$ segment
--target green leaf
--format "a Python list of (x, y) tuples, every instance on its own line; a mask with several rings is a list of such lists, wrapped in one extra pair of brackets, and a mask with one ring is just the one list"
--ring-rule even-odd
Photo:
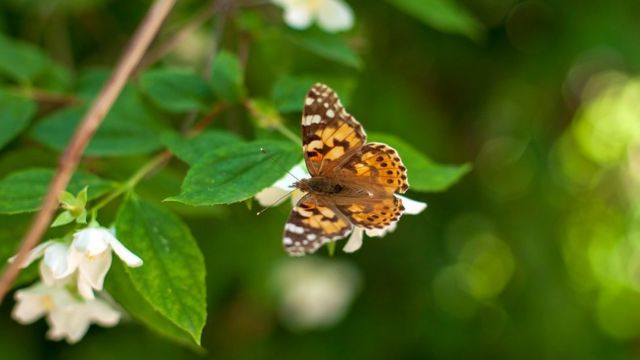
[(32, 100), (10, 94), (4, 91), (0, 90), (0, 150), (3, 147), (23, 130), (28, 124), (31, 119), (34, 115), (36, 110), (36, 105)]
[(34, 83), (35, 79), (45, 71), (50, 61), (38, 48), (26, 43), (19, 42), (0, 34), (0, 74), (4, 75), (22, 84), (29, 84)]
[[(271, 185), (283, 176), (285, 169), (289, 169), (299, 161), (301, 152), (300, 147), (287, 142), (267, 141), (261, 141), (224, 147), (208, 154), (190, 168), (182, 185), (180, 195), (166, 199), (181, 202), (188, 205), (198, 206), (235, 203), (250, 198), (261, 190)], [(265, 150), (264, 154), (261, 149)]]
[(197, 346), (191, 336), (157, 311), (138, 291), (131, 291), (135, 288), (132, 281), (127, 273), (123, 264), (117, 261), (112, 264), (106, 280), (105, 285), (108, 291), (119, 304), (133, 317), (151, 330), (179, 344), (190, 346)]
[(472, 167), (468, 164), (456, 165), (446, 165), (438, 164), (434, 162), (414, 148), (400, 139), (392, 135), (380, 133), (368, 133), (368, 141), (385, 143), (396, 149), (400, 155), (404, 164), (407, 168), (407, 173), (411, 190), (426, 192), (439, 192), (444, 191), (449, 187), (459, 181), (461, 177), (470, 171)]
[(162, 68), (148, 71), (142, 74), (139, 84), (141, 90), (154, 104), (163, 109), (172, 112), (184, 112), (196, 110), (206, 111), (210, 106), (213, 100), (213, 95), (211, 90), (206, 82), (201, 77), (194, 73), (186, 70), (173, 68)]
[(213, 62), (211, 76), (211, 85), (215, 94), (228, 103), (237, 103), (244, 97), (246, 92), (244, 86), (244, 76), (242, 68), (239, 61), (235, 55), (226, 51), (220, 51)]
[[(30, 212), (38, 210), (56, 170), (52, 169), (33, 168), (16, 172), (10, 174), (0, 181), (0, 214), (14, 214), (26, 212)], [(113, 189), (115, 184), (110, 181), (104, 180), (94, 175), (84, 172), (79, 171), (74, 174), (67, 188), (69, 192), (76, 193), (88, 185), (89, 189), (88, 194), (90, 199), (94, 199)]]
[(206, 319), (206, 292), (204, 259), (188, 227), (177, 216), (165, 209), (139, 199), (132, 194), (122, 205), (116, 218), (116, 233), (119, 240), (129, 249), (144, 260), (144, 265), (138, 268), (126, 268), (134, 287), (153, 308), (176, 325), (190, 334), (196, 343), (200, 344), (201, 335)]
[(68, 211), (63, 211), (63, 212), (59, 214), (53, 222), (50, 227), (56, 227), (65, 225), (70, 223), (75, 220), (75, 217)]
[(180, 159), (186, 162), (190, 165), (193, 165), (201, 159), (206, 154), (222, 147), (243, 142), (241, 138), (235, 134), (225, 131), (207, 130), (192, 138), (188, 139), (178, 133), (172, 132), (168, 132), (163, 136), (162, 141), (169, 149), (173, 153)]
[(353, 91), (355, 83), (351, 80), (342, 78), (330, 78), (320, 75), (310, 75), (306, 76), (284, 76), (279, 78), (274, 85), (272, 92), (272, 99), (279, 111), (284, 113), (291, 112), (302, 112), (304, 99), (311, 86), (317, 82), (323, 82), (337, 92), (340, 97), (342, 103), (347, 106), (350, 102), (351, 94)]
[[(165, 131), (165, 127), (156, 121), (156, 117), (144, 105), (138, 94), (128, 86), (120, 96), (92, 139), (83, 154), (90, 156), (122, 156), (149, 153), (162, 147), (158, 134)], [(43, 119), (38, 124), (33, 130), (31, 134), (34, 139), (55, 149), (61, 151), (66, 147), (77, 125), (86, 112), (86, 106), (68, 108), (57, 112)]]
[(31, 215), (16, 215), (10, 216), (4, 215), (0, 215), (0, 227), (3, 229), (0, 232), (0, 263), (4, 267), (10, 257), (14, 256), (24, 235), (31, 223), (32, 219)]
[(459, 34), (464, 35), (476, 41), (481, 36), (484, 29), (483, 25), (464, 8), (458, 5), (452, 0), (387, 0), (399, 9), (416, 18), (425, 24), (443, 32)]
[(323, 58), (330, 60), (358, 69), (362, 68), (363, 61), (346, 43), (341, 36), (327, 34), (323, 32), (310, 30), (311, 31), (290, 31), (285, 34), (286, 38), (295, 44)]

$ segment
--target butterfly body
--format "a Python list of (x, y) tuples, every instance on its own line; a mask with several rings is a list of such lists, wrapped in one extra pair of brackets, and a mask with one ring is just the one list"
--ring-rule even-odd
[(322, 84), (315, 84), (306, 96), (302, 119), (303, 156), (311, 178), (298, 181), (292, 185), (306, 193), (295, 206), (285, 227), (284, 246), (290, 255), (302, 255), (313, 252), (324, 244), (347, 236), (356, 226), (368, 229), (384, 229), (397, 221), (404, 210), (402, 202), (394, 193), (404, 193), (408, 188), (406, 170), (397, 152), (386, 144), (366, 142), (366, 135), (360, 123), (347, 113), (334, 91)]

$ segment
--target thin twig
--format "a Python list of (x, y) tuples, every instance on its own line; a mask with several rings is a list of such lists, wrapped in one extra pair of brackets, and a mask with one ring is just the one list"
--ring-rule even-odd
[(122, 56), (110, 79), (102, 89), (99, 95), (78, 126), (70, 142), (60, 160), (57, 171), (51, 183), (41, 208), (37, 214), (29, 231), (23, 239), (14, 262), (9, 264), (0, 279), (0, 304), (4, 298), (30, 250), (36, 245), (47, 229), (58, 204), (58, 194), (65, 189), (80, 160), (83, 151), (115, 101), (133, 70), (140, 60), (158, 31), (162, 23), (174, 5), (176, 0), (156, 0), (141, 23)]
[(219, 101), (214, 104), (206, 115), (197, 123), (190, 129), (185, 132), (185, 136), (188, 138), (194, 137), (200, 133), (213, 122), (213, 121), (226, 107), (226, 103)]
[(30, 88), (10, 87), (7, 89), (17, 96), (29, 98), (34, 100), (39, 103), (43, 103), (55, 105), (66, 106), (79, 104), (83, 100), (72, 94), (57, 93), (35, 88)]

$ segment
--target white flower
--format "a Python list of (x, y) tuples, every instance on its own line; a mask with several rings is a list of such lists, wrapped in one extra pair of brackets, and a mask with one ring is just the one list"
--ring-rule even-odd
[(115, 252), (117, 256), (130, 267), (140, 267), (144, 262), (120, 243), (110, 230), (105, 228), (91, 226), (78, 231), (73, 236), (73, 241), (70, 248), (69, 257), (69, 268), (71, 272), (78, 270), (78, 282), (77, 287), (81, 295), (87, 299), (93, 299), (94, 297), (92, 289), (98, 290), (102, 290), (104, 279), (111, 265), (112, 258), (111, 249)]
[[(268, 188), (264, 189), (255, 195), (256, 200), (265, 207), (278, 205), (284, 201), (290, 192), (292, 195), (292, 205), (295, 205), (300, 198), (305, 194), (299, 190), (291, 191), (292, 177), (299, 179), (308, 177), (309, 175), (304, 164), (301, 163), (294, 166), (287, 175), (286, 175)], [(343, 248), (343, 251), (350, 253), (357, 251), (362, 246), (363, 234), (365, 233), (370, 237), (384, 237), (387, 233), (395, 231), (396, 223), (392, 223), (391, 225), (383, 229), (366, 229), (356, 226), (346, 244)], [(394, 195), (401, 200), (405, 209), (403, 214), (417, 215), (426, 209), (427, 203), (417, 201), (400, 195)]]
[(50, 328), (47, 336), (53, 340), (65, 339), (70, 343), (74, 343), (80, 340), (86, 333), (91, 323), (96, 323), (102, 326), (114, 326), (119, 322), (120, 313), (101, 300), (80, 301), (72, 296), (66, 288), (48, 286), (42, 283), (37, 283), (29, 288), (18, 290), (15, 294), (16, 303), (11, 316), (21, 324), (31, 324), (45, 315)]
[[(54, 280), (60, 280), (66, 277), (70, 274), (70, 270), (68, 260), (68, 246), (62, 243), (53, 240), (49, 240), (40, 244), (31, 250), (26, 260), (21, 266), (23, 269), (27, 267), (36, 260), (42, 257), (44, 258), (40, 265), (40, 270), (42, 278), (47, 285), (53, 285)], [(15, 256), (8, 260), (13, 263)]]
[(77, 269), (77, 287), (80, 294), (86, 299), (94, 299), (93, 290), (102, 290), (104, 279), (111, 265), (112, 259), (111, 249), (130, 267), (137, 267), (142, 265), (143, 261), (121, 244), (109, 229), (96, 226), (91, 226), (80, 230), (74, 234), (71, 246), (55, 241), (47, 241), (35, 247), (31, 252), (22, 267), (26, 267), (39, 258), (43, 257), (40, 267), (41, 278), (45, 284), (50, 286), (66, 284)]
[(283, 8), (285, 12), (284, 17), (286, 23), (291, 27), (297, 29), (306, 29), (315, 21), (318, 23), (319, 27), (328, 32), (337, 32), (350, 29), (353, 25), (354, 20), (352, 11), (348, 4), (341, 0), (272, 0), (273, 3)]
[(303, 258), (299, 259), (290, 259), (282, 263), (275, 271), (274, 275), (275, 285), (279, 298), (279, 314), (283, 322), (290, 327), (300, 330), (327, 327), (335, 324), (344, 317), (360, 286), (361, 278), (360, 274), (354, 266), (349, 263), (333, 260), (326, 260), (319, 258)]

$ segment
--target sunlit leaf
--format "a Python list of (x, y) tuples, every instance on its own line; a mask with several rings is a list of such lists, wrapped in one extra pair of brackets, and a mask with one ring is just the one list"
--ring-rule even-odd
[(361, 58), (348, 46), (342, 37), (335, 35), (328, 34), (318, 31), (290, 31), (285, 34), (285, 37), (297, 45), (323, 58), (337, 62), (357, 69), (361, 68), (363, 63)]
[(177, 157), (191, 165), (193, 165), (201, 159), (206, 154), (222, 147), (243, 142), (240, 137), (230, 132), (214, 130), (208, 130), (192, 138), (188, 139), (178, 133), (172, 132), (167, 133), (162, 137), (163, 142)]
[(171, 68), (161, 68), (148, 71), (141, 75), (139, 84), (142, 92), (150, 98), (155, 105), (165, 110), (175, 112), (183, 112), (197, 110), (207, 110), (212, 102), (212, 91), (206, 82), (198, 75), (192, 72), (186, 70)]
[(212, 66), (211, 77), (211, 84), (216, 95), (228, 103), (235, 103), (241, 100), (245, 95), (244, 80), (244, 76), (242, 68), (238, 59), (234, 54), (226, 51), (221, 51), (216, 57)]
[(119, 240), (129, 249), (144, 260), (144, 265), (138, 268), (125, 268), (134, 287), (153, 308), (173, 323), (190, 334), (196, 343), (200, 344), (201, 335), (206, 319), (206, 292), (204, 259), (188, 227), (174, 214), (162, 207), (155, 206), (132, 195), (121, 205), (116, 222), (116, 233)]
[(472, 168), (469, 164), (455, 165), (445, 165), (436, 163), (402, 140), (392, 135), (380, 133), (368, 133), (368, 141), (385, 143), (396, 149), (400, 155), (404, 164), (407, 168), (407, 173), (411, 191), (438, 192), (443, 191), (457, 182)]
[(460, 6), (453, 0), (387, 0), (392, 4), (401, 10), (423, 22), (425, 24), (443, 32), (460, 34), (476, 40), (481, 34), (483, 30), (483, 25), (464, 8)]
[(31, 119), (34, 115), (36, 110), (36, 105), (32, 100), (16, 96), (0, 90), (0, 149), (4, 146), (22, 131), (28, 124)]
[[(48, 187), (55, 173), (54, 169), (31, 168), (33, 169), (23, 170), (9, 174), (0, 181), (0, 214), (14, 214), (34, 211), (38, 210), (44, 197), (47, 193)], [(113, 189), (114, 183), (85, 172), (76, 172), (68, 185), (67, 190), (72, 193), (76, 193), (81, 190), (88, 185), (88, 196), (89, 200), (94, 199)]]
[(182, 185), (181, 194), (167, 199), (195, 206), (225, 204), (242, 201), (251, 197), (261, 190), (269, 186), (282, 177), (283, 173), (299, 161), (301, 154), (300, 148), (287, 142), (262, 141), (228, 146), (207, 154), (199, 161), (191, 167)]

